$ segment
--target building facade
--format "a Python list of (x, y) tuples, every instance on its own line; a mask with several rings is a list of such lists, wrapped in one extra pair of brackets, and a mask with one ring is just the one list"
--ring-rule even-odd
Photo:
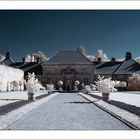
[[(83, 83), (85, 84), (89, 84), (94, 82), (94, 67), (93, 63), (88, 60), (84, 55), (76, 51), (60, 51), (48, 61), (47, 62), (42, 64), (43, 70), (43, 82), (46, 84), (54, 84), (55, 87), (58, 88), (58, 82), (59, 80), (63, 81), (63, 89), (66, 90), (73, 90), (74, 88), (75, 81), (77, 80), (81, 83), (80, 85)], [(78, 87), (81, 88), (80, 86)]]
[(10, 54), (8, 52), (5, 59), (0, 64), (4, 64), (9, 66), (18, 68), (23, 70), (24, 71), (25, 79), (29, 71), (30, 73), (34, 72), (36, 76), (43, 85), (44, 86), (46, 86), (46, 84), (53, 84), (57, 90), (58, 86), (58, 82), (59, 80), (63, 81), (63, 89), (66, 90), (73, 90), (74, 88), (75, 81), (77, 80), (80, 82), (79, 89), (81, 88), (82, 84), (88, 85), (89, 84), (94, 83), (96, 79), (97, 81), (97, 76), (100, 75), (106, 77), (112, 77), (113, 80), (126, 81), (127, 83), (128, 78), (134, 73), (139, 73), (140, 75), (140, 64), (133, 60), (130, 52), (127, 52), (124, 61), (116, 61), (115, 58), (112, 58), (111, 61), (105, 62), (101, 62), (101, 60), (99, 57), (98, 61), (94, 62), (89, 61), (85, 55), (84, 51), (79, 49), (75, 50), (77, 51), (60, 51), (58, 52), (46, 62), (38, 62), (40, 61), (34, 62), (25, 62), (24, 58), (22, 62), (14, 62), (11, 58)]

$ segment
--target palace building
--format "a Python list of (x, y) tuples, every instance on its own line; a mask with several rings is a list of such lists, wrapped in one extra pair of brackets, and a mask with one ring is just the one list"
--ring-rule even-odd
[(97, 78), (98, 74), (99, 75), (106, 77), (112, 77), (113, 80), (127, 81), (128, 77), (132, 75), (134, 73), (140, 73), (140, 64), (133, 60), (130, 52), (126, 52), (125, 60), (119, 62), (114, 59), (116, 58), (112, 58), (111, 61), (105, 62), (101, 62), (101, 61), (100, 57), (96, 62), (93, 62), (89, 61), (85, 55), (83, 51), (82, 52), (79, 48), (75, 51), (60, 51), (58, 52), (47, 61), (45, 62), (40, 62), (39, 60), (36, 62), (25, 62), (24, 58), (22, 62), (14, 62), (11, 58), (10, 54), (8, 53), (7, 52), (6, 57), (0, 64), (4, 64), (13, 67), (21, 69), (24, 71), (25, 79), (29, 71), (30, 73), (34, 72), (36, 76), (43, 85), (44, 85), (53, 83), (56, 89), (58, 88), (58, 82), (59, 80), (63, 81), (63, 89), (66, 90), (73, 90), (75, 81), (77, 80), (80, 82), (79, 89), (81, 86), (81, 84), (89, 84), (94, 83), (94, 82)]

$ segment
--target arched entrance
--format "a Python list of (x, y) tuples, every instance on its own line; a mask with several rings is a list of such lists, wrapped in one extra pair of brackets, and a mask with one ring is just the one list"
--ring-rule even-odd
[(73, 88), (73, 75), (68, 75), (68, 74), (64, 76), (64, 82), (65, 90), (67, 91), (71, 91)]
[(68, 67), (68, 68), (62, 70), (61, 73), (63, 77), (63, 84), (64, 90), (69, 91), (73, 90), (74, 86), (75, 72), (75, 70)]

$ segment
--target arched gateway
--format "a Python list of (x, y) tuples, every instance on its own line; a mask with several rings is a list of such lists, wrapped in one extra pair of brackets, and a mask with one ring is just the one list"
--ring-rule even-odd
[(73, 90), (74, 88), (74, 83), (76, 74), (75, 70), (70, 68), (71, 67), (67, 67), (67, 68), (62, 70), (61, 72), (62, 78), (60, 79), (64, 79), (63, 80), (64, 85), (63, 83), (63, 89), (69, 91)]
[[(63, 90), (65, 90), (70, 91), (74, 89), (74, 84), (77, 79), (80, 83), (81, 84), (83, 83), (88, 84), (93, 83), (94, 79), (94, 65), (83, 55), (77, 51), (60, 51), (49, 60), (45, 63), (42, 64), (43, 68), (43, 81), (44, 85), (46, 84), (50, 84), (50, 83), (54, 84), (54, 85), (57, 90), (58, 86), (58, 82), (59, 80), (63, 81)], [(80, 84), (79, 87), (80, 89)]]

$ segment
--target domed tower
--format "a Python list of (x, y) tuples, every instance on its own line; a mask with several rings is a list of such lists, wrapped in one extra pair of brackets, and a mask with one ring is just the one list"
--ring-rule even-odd
[(77, 48), (77, 52), (78, 52), (83, 55), (86, 55), (85, 50), (85, 48), (84, 47), (80, 45), (81, 46)]

